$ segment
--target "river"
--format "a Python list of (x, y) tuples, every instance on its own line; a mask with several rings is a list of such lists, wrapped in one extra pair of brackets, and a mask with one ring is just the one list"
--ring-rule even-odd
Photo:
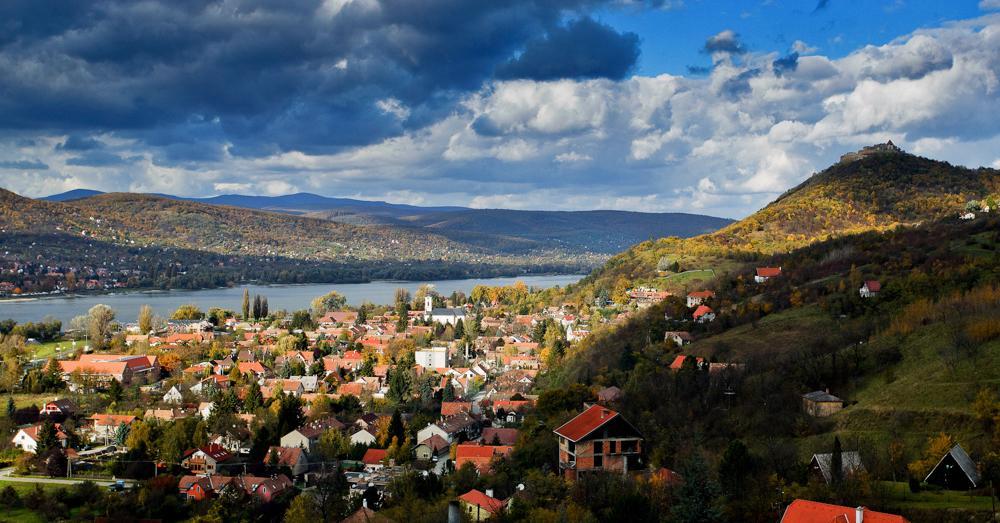
[(135, 321), (141, 305), (150, 305), (158, 316), (168, 317), (182, 304), (194, 304), (204, 311), (216, 307), (237, 311), (241, 308), (243, 289), (248, 289), (250, 293), (267, 296), (270, 311), (284, 310), (291, 311), (308, 308), (312, 299), (334, 289), (344, 295), (350, 305), (358, 305), (365, 301), (377, 304), (389, 304), (393, 302), (396, 288), (404, 287), (412, 293), (423, 283), (432, 284), (438, 292), (446, 296), (455, 291), (470, 293), (472, 288), (478, 285), (503, 286), (522, 280), (528, 287), (545, 288), (567, 285), (581, 280), (582, 275), (554, 275), (499, 278), (448, 280), (420, 282), (379, 281), (357, 284), (248, 285), (240, 287), (197, 290), (142, 291), (121, 292), (113, 294), (47, 297), (16, 300), (0, 300), (0, 319), (13, 319), (20, 323), (40, 320), (48, 315), (61, 320), (65, 330), (73, 317), (86, 313), (95, 304), (105, 304), (115, 310), (117, 320), (125, 322)]

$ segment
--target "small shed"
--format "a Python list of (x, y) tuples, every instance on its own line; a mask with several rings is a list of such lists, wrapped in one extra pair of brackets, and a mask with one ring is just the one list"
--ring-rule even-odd
[(831, 415), (842, 410), (844, 402), (842, 399), (831, 394), (827, 391), (815, 391), (803, 395), (803, 407), (806, 413), (815, 417), (823, 417)]
[(965, 450), (957, 443), (937, 464), (931, 471), (925, 479), (926, 483), (939, 486), (951, 490), (970, 490), (978, 487), (980, 483), (980, 476), (975, 463)]

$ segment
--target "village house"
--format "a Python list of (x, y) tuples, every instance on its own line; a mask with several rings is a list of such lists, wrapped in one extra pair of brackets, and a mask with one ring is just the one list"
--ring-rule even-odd
[(112, 438), (122, 425), (129, 426), (138, 419), (134, 416), (130, 415), (102, 414), (95, 414), (86, 420), (87, 424), (84, 427), (84, 431), (89, 433), (93, 439), (98, 440)]
[(342, 431), (346, 426), (334, 417), (328, 417), (310, 422), (297, 429), (293, 430), (281, 437), (280, 441), (281, 447), (296, 448), (303, 448), (307, 453), (312, 452), (313, 448), (318, 442), (323, 433), (329, 430)]
[[(36, 453), (39, 441), (42, 424), (37, 424), (20, 428), (12, 439), (12, 442), (14, 446), (26, 452), (32, 453)], [(62, 424), (56, 423), (54, 425), (56, 437), (60, 445), (64, 448), (68, 445), (68, 436), (62, 428)]]
[(67, 398), (63, 398), (48, 402), (40, 409), (39, 414), (40, 416), (61, 418), (65, 418), (73, 415), (77, 410), (77, 408), (73, 401)]
[(879, 293), (881, 289), (881, 285), (879, 281), (873, 280), (869, 280), (864, 282), (862, 286), (859, 290), (860, 297), (865, 298), (869, 298), (873, 297)]
[(575, 481), (581, 473), (593, 471), (610, 471), (625, 474), (642, 466), (642, 446), (643, 438), (640, 432), (618, 413), (602, 405), (591, 405), (580, 414), (554, 430), (559, 439), (558, 457), (560, 469), (565, 478)]
[(715, 293), (709, 290), (704, 290), (702, 291), (695, 291), (688, 293), (686, 303), (688, 308), (693, 308), (703, 304), (705, 301), (714, 297)]
[(279, 467), (287, 467), (293, 476), (298, 476), (305, 473), (308, 469), (308, 462), (306, 454), (302, 448), (298, 447), (270, 446), (263, 459), (263, 463), (268, 466)]
[(755, 272), (754, 281), (757, 283), (763, 283), (767, 281), (771, 278), (777, 277), (781, 275), (782, 267), (758, 267)]
[(182, 466), (196, 474), (216, 474), (219, 470), (219, 466), (228, 462), (233, 459), (232, 455), (226, 448), (217, 444), (212, 443), (196, 449), (190, 449), (184, 453), (184, 457), (181, 462)]
[(488, 427), (484, 429), (480, 438), (480, 442), (487, 445), (493, 445), (514, 446), (518, 440), (519, 430), (512, 428), (504, 428)]
[(475, 522), (482, 522), (502, 513), (507, 506), (506, 502), (493, 497), (493, 492), (490, 488), (485, 492), (473, 489), (458, 497), (461, 511), (466, 514), (469, 520)]
[(971, 490), (980, 486), (981, 477), (975, 463), (965, 450), (960, 445), (956, 444), (939, 461), (924, 479), (926, 483), (951, 490)]
[(350, 434), (350, 441), (352, 445), (360, 445), (369, 446), (373, 445), (377, 442), (377, 438), (369, 429), (359, 428)]
[(450, 446), (448, 442), (438, 434), (435, 434), (417, 444), (414, 449), (414, 455), (417, 460), (428, 461), (448, 453)]
[[(814, 454), (810, 462), (810, 473), (817, 477), (821, 478), (825, 483), (830, 484), (833, 482), (833, 470), (832, 466), (833, 458), (833, 453), (824, 453), (822, 454)], [(856, 451), (846, 451), (841, 453), (841, 478), (847, 478), (855, 474), (860, 473), (865, 471), (860, 454)]]
[(416, 364), (427, 368), (443, 368), (449, 366), (448, 347), (432, 347), (428, 349), (418, 350), (414, 352), (414, 356)]
[(843, 400), (831, 394), (827, 391), (815, 391), (803, 395), (803, 407), (807, 414), (816, 417), (825, 417), (836, 413), (843, 409)]
[(861, 506), (855, 508), (835, 505), (800, 499), (795, 499), (786, 509), (779, 523), (910, 523), (907, 519), (901, 516), (873, 511)]
[(667, 291), (663, 291), (653, 288), (639, 287), (628, 291), (628, 295), (631, 301), (641, 308), (645, 308), (660, 302), (671, 296), (673, 294)]
[(165, 393), (162, 399), (163, 403), (176, 404), (180, 404), (183, 402), (183, 398), (182, 394), (176, 385), (170, 388), (167, 393)]
[(255, 497), (263, 503), (269, 503), (279, 495), (293, 488), (293, 482), (283, 474), (279, 474), (270, 478), (245, 475), (237, 476), (207, 475), (193, 475), (183, 476), (180, 480), (178, 486), (180, 493), (190, 500), (198, 501), (210, 498), (218, 495), (229, 488), (237, 488), (249, 495)]
[(716, 317), (715, 312), (709, 307), (705, 305), (699, 305), (693, 314), (693, 318), (695, 322), (701, 323), (712, 322)]
[(623, 396), (623, 392), (618, 386), (611, 386), (602, 389), (597, 392), (597, 398), (599, 403), (604, 404), (610, 404), (619, 401)]
[(665, 341), (673, 343), (679, 347), (691, 343), (694, 339), (690, 333), (685, 331), (669, 331), (665, 333)]
[(456, 446), (455, 468), (459, 469), (467, 463), (472, 464), (480, 474), (485, 473), (490, 471), (494, 459), (503, 459), (509, 456), (513, 451), (513, 446), (503, 445), (491, 445), (475, 442), (471, 443), (463, 443)]
[(365, 470), (369, 472), (374, 472), (384, 468), (387, 455), (387, 451), (384, 449), (369, 448), (365, 453), (361, 460), (365, 467)]

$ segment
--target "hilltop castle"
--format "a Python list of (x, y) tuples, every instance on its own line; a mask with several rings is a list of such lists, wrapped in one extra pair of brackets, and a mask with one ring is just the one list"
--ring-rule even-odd
[(858, 151), (845, 154), (841, 156), (840, 163), (848, 163), (878, 154), (896, 154), (905, 152), (890, 140), (883, 144), (877, 144), (865, 147)]

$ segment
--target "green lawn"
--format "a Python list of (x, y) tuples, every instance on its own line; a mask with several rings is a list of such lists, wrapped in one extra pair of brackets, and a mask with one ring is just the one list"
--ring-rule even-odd
[[(34, 394), (26, 393), (16, 393), (11, 396), (13, 396), (16, 408), (22, 408), (29, 407), (33, 405), (40, 407), (45, 404), (45, 403), (66, 395), (66, 391), (54, 392)], [(0, 400), (2, 400), (4, 405), (6, 405), (6, 396), (0, 396)]]
[(44, 523), (46, 520), (39, 514), (29, 509), (23, 508), (16, 509), (3, 509), (0, 513), (0, 522), (5, 523)]
[[(72, 341), (55, 341), (38, 344), (27, 345), (27, 349), (30, 351), (32, 359), (45, 359), (63, 354), (67, 354), (73, 350)], [(78, 347), (82, 345), (78, 341)]]

